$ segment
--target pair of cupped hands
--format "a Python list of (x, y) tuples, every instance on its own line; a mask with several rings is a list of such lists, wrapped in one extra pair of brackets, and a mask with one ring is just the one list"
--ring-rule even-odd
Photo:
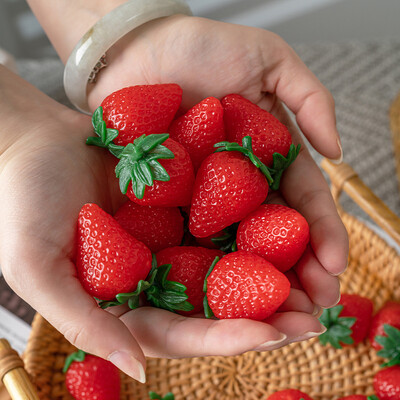
[[(85, 145), (85, 139), (92, 135), (91, 118), (58, 103), (4, 68), (0, 66), (0, 265), (5, 278), (14, 291), (35, 309), (78, 348), (109, 360), (133, 378), (143, 382), (145, 378), (145, 356), (174, 358), (215, 355), (231, 356), (253, 350), (260, 351), (270, 350), (318, 335), (324, 330), (317, 319), (321, 308), (335, 305), (339, 299), (339, 282), (337, 276), (346, 269), (348, 245), (346, 232), (338, 215), (326, 181), (303, 144), (296, 162), (284, 173), (280, 191), (269, 195), (268, 202), (287, 204), (302, 213), (309, 223), (311, 236), (310, 245), (296, 266), (287, 273), (292, 288), (288, 299), (275, 314), (266, 321), (238, 320), (211, 320), (203, 318), (188, 318), (159, 309), (144, 307), (130, 311), (121, 306), (108, 311), (100, 309), (94, 299), (84, 291), (77, 278), (74, 263), (76, 222), (82, 204), (93, 202), (112, 214), (123, 201), (113, 169), (113, 161), (105, 151)], [(290, 128), (294, 143), (303, 143), (300, 134), (283, 107), (283, 103), (292, 111), (303, 134), (319, 153), (331, 159), (341, 158), (340, 142), (335, 122), (334, 102), (328, 91), (281, 38), (268, 31), (192, 17), (173, 16), (148, 23), (120, 40), (107, 54), (109, 66), (99, 73), (97, 83), (89, 90), (89, 104), (93, 111), (109, 93), (129, 85), (176, 82), (183, 88), (183, 107), (187, 109), (208, 96), (220, 98), (229, 93), (238, 93), (274, 114)]]

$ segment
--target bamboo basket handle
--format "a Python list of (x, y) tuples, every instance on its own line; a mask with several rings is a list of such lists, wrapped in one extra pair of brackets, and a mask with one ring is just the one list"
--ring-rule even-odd
[(6, 339), (0, 339), (0, 379), (3, 383), (12, 399), (13, 400), (40, 400), (36, 390), (31, 382), (27, 373), (24, 368), (24, 363), (16, 351), (12, 349), (9, 343)]
[(321, 167), (328, 175), (331, 181), (331, 189), (333, 197), (340, 213), (344, 212), (339, 203), (339, 198), (342, 191), (345, 191), (360, 207), (363, 210), (371, 217), (374, 222), (386, 232), (400, 245), (400, 218), (390, 210), (384, 202), (374, 194), (370, 188), (364, 184), (364, 183), (350, 165), (343, 163), (337, 165), (326, 159), (321, 162)]

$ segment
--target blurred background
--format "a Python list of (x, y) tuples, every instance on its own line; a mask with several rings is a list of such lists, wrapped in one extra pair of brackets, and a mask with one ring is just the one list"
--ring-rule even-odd
[[(259, 27), (274, 31), (286, 40), (291, 45), (298, 43), (312, 43), (324, 41), (340, 41), (355, 40), (368, 41), (376, 39), (400, 38), (400, 0), (395, 0), (187, 0), (195, 15), (230, 22)], [(30, 11), (25, 0), (0, 0), (0, 47), (6, 50), (17, 58), (41, 58), (56, 55), (35, 18)]]

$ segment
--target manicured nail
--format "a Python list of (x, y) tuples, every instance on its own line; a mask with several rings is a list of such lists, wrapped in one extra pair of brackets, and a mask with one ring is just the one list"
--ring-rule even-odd
[(125, 373), (141, 383), (145, 383), (146, 381), (145, 369), (142, 363), (138, 360), (132, 356), (125, 352), (119, 351), (114, 351), (108, 358), (108, 360)]
[(319, 336), (325, 332), (327, 330), (325, 326), (321, 325), (321, 330), (317, 332), (307, 332), (302, 335), (301, 335), (290, 340), (290, 343), (302, 341), (306, 340)]
[(274, 340), (268, 341), (260, 345), (253, 350), (257, 351), (260, 351), (273, 350), (279, 347), (280, 344), (287, 339), (287, 336), (285, 334), (281, 333), (279, 338), (276, 340)]
[(339, 137), (337, 140), (337, 144), (340, 150), (340, 156), (338, 158), (334, 159), (330, 159), (333, 163), (338, 164), (342, 163), (343, 159), (343, 151), (341, 143)]

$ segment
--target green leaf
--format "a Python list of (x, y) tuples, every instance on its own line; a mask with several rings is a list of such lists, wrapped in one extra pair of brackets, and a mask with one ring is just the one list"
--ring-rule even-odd
[(239, 224), (240, 223), (235, 223), (223, 229), (223, 233), (220, 237), (211, 238), (211, 242), (215, 244), (219, 249), (225, 253), (230, 253), (234, 251), (236, 251), (235, 248), (236, 239), (237, 231)]
[(73, 362), (80, 362), (84, 361), (86, 354), (83, 350), (78, 350), (78, 351), (71, 354), (66, 358), (65, 363), (63, 369), (63, 373), (66, 373), (70, 366)]
[[(142, 135), (142, 140), (139, 144), (144, 152), (148, 152), (153, 149), (157, 146), (162, 144), (164, 142), (169, 138), (169, 133), (164, 133), (166, 134), (151, 134), (144, 137)], [(136, 144), (136, 141), (133, 142)]]
[(156, 180), (166, 182), (170, 180), (170, 177), (163, 166), (157, 161), (156, 160), (152, 160), (148, 162), (149, 166), (153, 175), (153, 179)]
[(379, 400), (379, 398), (375, 395), (371, 395), (373, 396), (369, 396), (368, 395), (367, 400)]
[(215, 266), (221, 258), (217, 256), (213, 261), (205, 277), (203, 285), (203, 291), (205, 294), (203, 301), (203, 305), (204, 313), (206, 318), (210, 318), (214, 317), (214, 314), (209, 305), (207, 295), (207, 279), (212, 272)]
[(106, 138), (105, 143), (107, 146), (119, 135), (119, 131), (115, 129), (107, 128), (106, 133)]
[(376, 342), (382, 346), (382, 349), (377, 352), (378, 356), (389, 359), (381, 367), (386, 367), (396, 365), (400, 365), (400, 330), (394, 327), (389, 324), (384, 324), (383, 328), (386, 336), (379, 336), (379, 335), (375, 337)]
[(115, 145), (114, 143), (110, 143), (108, 146), (108, 149), (112, 155), (113, 154), (116, 157), (120, 159), (123, 152), (124, 148), (123, 146)]
[(106, 146), (99, 137), (90, 137), (86, 139), (86, 144), (88, 145), (100, 147), (105, 148), (107, 148), (107, 144)]
[(251, 136), (245, 136), (242, 140), (242, 147), (237, 143), (233, 142), (229, 142), (225, 141), (216, 143), (214, 147), (218, 148), (214, 152), (229, 151), (238, 151), (240, 152), (250, 159), (250, 160), (265, 176), (267, 180), (269, 185), (273, 184), (273, 179), (271, 176), (270, 171), (253, 152), (252, 147), (252, 140)]
[(351, 337), (352, 331), (351, 327), (355, 324), (356, 318), (354, 317), (340, 317), (340, 313), (341, 313), (343, 309), (343, 305), (339, 305), (329, 309), (325, 309), (322, 314), (319, 320), (327, 329), (327, 331), (318, 337), (321, 344), (325, 345), (329, 343), (335, 348), (342, 348), (342, 344), (353, 344), (354, 342)]
[(293, 144), (291, 144), (288, 153), (286, 157), (281, 154), (277, 152), (273, 154), (273, 163), (271, 167), (268, 167), (268, 169), (272, 178), (273, 182), (270, 186), (272, 190), (278, 190), (280, 185), (280, 181), (283, 173), (294, 161), (297, 157), (299, 153), (301, 146), (300, 144), (296, 146)]
[(139, 160), (138, 163), (137, 173), (138, 172), (137, 178), (141, 180), (144, 184), (148, 186), (152, 186), (153, 184), (153, 177), (151, 169), (149, 165), (143, 160)]
[(138, 179), (132, 179), (132, 188), (133, 192), (136, 197), (136, 198), (141, 199), (144, 197), (145, 189), (145, 183)]
[(149, 393), (149, 398), (152, 400), (174, 400), (174, 395), (170, 392), (169, 392), (163, 397), (155, 392), (151, 391)]

